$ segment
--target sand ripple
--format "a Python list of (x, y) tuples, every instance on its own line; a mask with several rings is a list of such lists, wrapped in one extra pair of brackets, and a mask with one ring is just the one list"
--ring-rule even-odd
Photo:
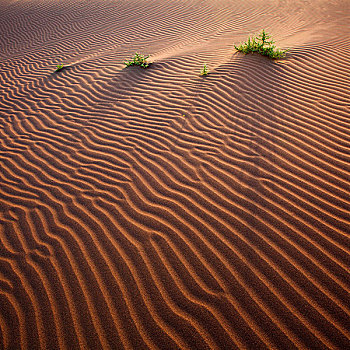
[[(350, 183), (349, 14), (348, 1), (252, 1), (54, 1), (4, 1), (0, 6), (0, 166), (0, 349), (345, 349), (350, 347), (349, 267)], [(291, 48), (286, 59), (275, 63), (264, 57), (238, 54), (232, 46), (263, 28), (272, 34), (279, 47)], [(152, 65), (146, 71), (136, 67), (125, 68), (123, 61), (137, 52), (151, 55)], [(211, 71), (207, 78), (198, 75), (205, 62)], [(57, 63), (64, 63), (68, 68), (54, 74)]]

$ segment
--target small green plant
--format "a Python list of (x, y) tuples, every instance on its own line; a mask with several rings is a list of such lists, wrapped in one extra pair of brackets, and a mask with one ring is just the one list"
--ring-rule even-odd
[(269, 41), (267, 40), (271, 38), (263, 29), (258, 37), (249, 37), (247, 42), (243, 43), (238, 46), (234, 45), (235, 48), (240, 52), (247, 54), (252, 52), (256, 52), (269, 57), (273, 59), (282, 58), (286, 56), (286, 52), (290, 49), (285, 50), (281, 50), (276, 48), (273, 40)]
[(202, 70), (201, 71), (200, 75), (204, 76), (208, 74), (209, 72), (209, 71), (206, 64), (204, 64), (204, 66)]
[(127, 67), (131, 66), (132, 65), (138, 65), (144, 68), (146, 68), (150, 65), (146, 61), (149, 56), (145, 56), (138, 53), (135, 53), (135, 54), (132, 59), (133, 60), (126, 61), (124, 62)]
[(64, 65), (62, 64), (58, 64), (56, 67), (56, 72), (57, 72), (63, 69), (64, 67)]

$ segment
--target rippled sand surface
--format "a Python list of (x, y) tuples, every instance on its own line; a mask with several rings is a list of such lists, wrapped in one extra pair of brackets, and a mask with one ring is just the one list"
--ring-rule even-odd
[[(0, 349), (137, 349), (225, 349), (350, 349), (349, 261), (350, 239), (350, 1), (246, 0), (79, 1), (3, 0), (0, 5), (0, 200)], [(271, 34), (278, 48), (289, 48), (286, 59), (274, 61), (259, 55), (242, 55), (233, 46), (264, 29)], [(150, 55), (150, 68), (125, 67), (124, 62), (137, 52)], [(211, 74), (199, 76), (205, 62)], [(55, 72), (59, 62), (67, 67)]]

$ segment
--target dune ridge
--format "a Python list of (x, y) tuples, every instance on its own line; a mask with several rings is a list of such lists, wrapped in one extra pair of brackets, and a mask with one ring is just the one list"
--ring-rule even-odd
[[(0, 349), (345, 349), (350, 347), (349, 268), (350, 234), (350, 166), (349, 29), (350, 10), (348, 1), (225, 1), (124, 1), (104, 0), (84, 1), (5, 0), (0, 3), (0, 174)], [(264, 28), (271, 34), (280, 48), (291, 48), (285, 59), (275, 62), (258, 55), (243, 56), (232, 47)], [(150, 54), (150, 68), (126, 67), (123, 62), (137, 52)], [(205, 62), (211, 71), (205, 78), (198, 75)], [(67, 67), (55, 74), (54, 69), (59, 62)]]

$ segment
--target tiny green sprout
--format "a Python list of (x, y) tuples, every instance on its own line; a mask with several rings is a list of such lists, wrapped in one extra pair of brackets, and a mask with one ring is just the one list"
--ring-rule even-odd
[(200, 75), (204, 76), (208, 74), (209, 72), (209, 71), (206, 64), (204, 64), (204, 66), (202, 70), (201, 71)]
[(58, 64), (56, 67), (56, 72), (57, 72), (63, 69), (64, 67), (64, 65), (62, 64)]
[(126, 61), (123, 63), (128, 67), (132, 65), (138, 65), (143, 68), (147, 68), (149, 65), (150, 64), (146, 61), (149, 56), (150, 55), (145, 56), (138, 53), (134, 53), (136, 54), (132, 57), (132, 60)]

